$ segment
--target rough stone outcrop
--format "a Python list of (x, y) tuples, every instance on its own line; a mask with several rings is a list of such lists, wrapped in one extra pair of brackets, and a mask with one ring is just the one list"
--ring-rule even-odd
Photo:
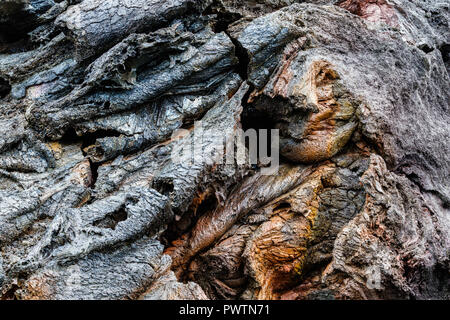
[[(0, 298), (5, 299), (450, 299), (450, 76), (449, 1), (389, 0), (201, 0), (73, 0), (0, 0)], [(281, 155), (279, 168), (267, 176), (267, 158), (251, 164), (252, 146), (237, 138), (243, 129), (251, 131), (259, 141), (266, 139), (261, 129), (278, 129), (279, 144), (272, 144)], [(233, 143), (218, 150), (213, 149), (224, 141)], [(175, 156), (193, 150), (180, 160)]]

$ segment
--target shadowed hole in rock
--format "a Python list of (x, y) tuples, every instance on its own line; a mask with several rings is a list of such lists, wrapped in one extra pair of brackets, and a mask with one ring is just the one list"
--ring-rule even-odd
[(439, 48), (442, 54), (444, 61), (445, 62), (449, 62), (450, 58), (450, 44), (444, 44)]
[[(106, 130), (100, 129), (93, 132), (89, 132), (81, 135), (77, 134), (76, 130), (72, 127), (67, 130), (59, 141), (60, 143), (71, 144), (81, 143), (81, 148), (82, 150), (89, 146), (94, 145), (97, 139), (108, 137), (118, 137), (122, 134), (114, 130)], [(86, 155), (86, 153), (83, 154)]]
[(73, 128), (69, 128), (64, 134), (59, 141), (61, 144), (75, 144), (80, 142), (81, 141), (81, 137), (77, 135), (74, 129)]
[(128, 215), (126, 211), (124, 205), (117, 210), (101, 219), (94, 222), (93, 225), (97, 227), (104, 228), (108, 228), (114, 230), (117, 226), (119, 222), (124, 221), (128, 218)]
[(213, 29), (214, 32), (217, 33), (223, 32), (227, 30), (230, 24), (242, 18), (242, 15), (238, 13), (226, 11), (223, 6), (218, 3), (218, 1), (213, 1), (211, 5), (203, 11), (203, 15), (217, 15), (216, 19), (214, 20)]
[[(242, 114), (241, 119), (242, 129), (246, 132), (252, 129), (256, 131), (257, 139), (257, 149), (258, 159), (260, 159), (260, 148), (261, 130), (266, 130), (267, 134), (266, 133), (267, 156), (272, 157), (271, 151), (272, 139), (272, 134), (271, 130), (275, 128), (275, 123), (270, 115), (260, 111), (256, 110), (253, 106), (246, 103), (248, 96), (244, 97), (243, 105), (246, 107), (245, 108)], [(246, 137), (246, 147), (249, 148), (249, 141)]]
[(15, 294), (18, 289), (19, 291), (20, 287), (14, 284), (14, 285), (10, 286), (12, 287), (2, 295), (0, 300), (18, 300)]
[(188, 210), (183, 214), (176, 214), (176, 218), (169, 224), (165, 232), (161, 235), (161, 239), (160, 239), (166, 248), (172, 246), (172, 242), (180, 238), (184, 234), (189, 233), (192, 228), (196, 225), (199, 218), (206, 214), (215, 210), (218, 206), (218, 202), (216, 197), (214, 193), (204, 193), (192, 200), (192, 203)]
[(84, 150), (88, 147), (96, 144), (96, 140), (99, 139), (109, 137), (118, 137), (122, 134), (114, 130), (95, 130), (97, 131), (91, 133), (83, 134), (80, 138), (82, 142), (82, 149), (85, 156), (86, 154)]
[[(88, 155), (86, 151), (88, 147), (94, 147), (97, 139), (107, 137), (117, 137), (121, 134), (113, 130), (99, 130), (95, 132), (86, 134), (81, 136), (77, 134), (74, 128), (69, 128), (62, 137), (59, 141), (62, 144), (70, 145), (73, 144), (79, 144), (83, 155), (88, 158), (90, 165), (92, 177), (92, 186), (94, 187), (97, 180), (98, 174), (98, 169), (102, 163), (93, 161)], [(97, 146), (95, 148), (95, 152), (99, 153), (103, 152), (102, 151), (101, 147)]]
[(169, 181), (158, 181), (153, 184), (153, 188), (163, 195), (168, 195), (174, 190), (174, 186), (172, 181), (168, 180)]
[(434, 48), (429, 46), (428, 44), (422, 44), (418, 46), (419, 49), (428, 54), (429, 53), (435, 50), (434, 49)]
[(203, 15), (216, 15), (213, 25), (213, 32), (218, 33), (225, 32), (233, 43), (235, 47), (235, 54), (238, 59), (238, 63), (235, 68), (235, 72), (239, 74), (244, 81), (248, 78), (248, 67), (250, 60), (247, 51), (242, 47), (241, 43), (231, 36), (228, 31), (229, 26), (233, 23), (237, 21), (243, 17), (240, 13), (232, 12), (227, 11), (224, 7), (222, 3), (218, 1), (213, 1), (209, 6), (203, 13)]
[[(118, 137), (122, 135), (114, 130), (103, 130), (103, 129), (92, 132), (86, 133), (82, 135), (77, 134), (76, 130), (73, 128), (68, 128), (62, 137), (59, 141), (60, 143), (69, 145), (72, 144), (81, 144), (80, 146), (83, 156), (93, 156), (96, 158), (101, 158), (103, 154), (103, 150), (100, 146), (96, 144), (97, 139), (105, 138), (110, 137)], [(91, 161), (91, 164), (95, 162), (102, 162), (98, 161), (93, 160), (95, 161)], [(89, 149), (89, 154), (87, 153)]]
[(0, 98), (4, 98), (5, 97), (10, 93), (11, 89), (11, 84), (10, 86), (9, 82), (2, 78), (0, 78)]
[[(2, 15), (0, 22), (0, 53), (15, 53), (28, 51), (37, 48), (36, 44), (33, 44), (28, 33), (38, 25), (38, 19), (31, 13), (31, 10), (27, 13), (25, 6), (28, 3), (24, 1), (5, 1), (7, 2), (2, 4)], [(45, 6), (41, 8), (44, 10), (50, 8)], [(46, 1), (39, 1), (44, 3)]]
[(89, 162), (91, 170), (92, 182), (91, 184), (94, 189), (95, 187), (95, 186), (98, 176), (98, 168), (100, 167), (100, 163), (93, 162), (90, 158), (89, 161)]
[(442, 58), (447, 69), (448, 71), (450, 68), (450, 44), (443, 44), (439, 49), (441, 53), (442, 57)]
[(241, 43), (227, 33), (227, 34), (231, 40), (235, 47), (235, 54), (238, 59), (238, 63), (235, 68), (235, 72), (239, 74), (242, 79), (244, 80), (248, 79), (248, 68), (250, 61), (249, 55), (248, 54), (246, 50), (241, 44)]
[(291, 205), (290, 204), (286, 202), (283, 202), (279, 204), (273, 209), (273, 212), (280, 211), (286, 211), (290, 209), (291, 207)]

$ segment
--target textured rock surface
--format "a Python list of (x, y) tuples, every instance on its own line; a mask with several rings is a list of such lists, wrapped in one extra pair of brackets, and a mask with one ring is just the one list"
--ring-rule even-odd
[[(391, 0), (201, 0), (98, 1), (94, 0), (5, 0), (0, 2), (0, 298), (8, 299), (450, 299), (450, 76), (449, 1)], [(192, 161), (176, 162), (173, 153), (191, 148), (210, 152), (213, 145), (239, 133), (241, 129), (279, 129), (280, 168), (273, 175), (265, 175), (265, 161), (249, 165), (251, 147), (239, 144), (232, 165), (223, 163), (225, 149)], [(203, 138), (197, 137), (197, 121), (202, 121)]]

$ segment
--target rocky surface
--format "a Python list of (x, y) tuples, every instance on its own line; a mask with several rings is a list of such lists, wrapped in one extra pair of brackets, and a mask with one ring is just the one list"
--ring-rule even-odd
[[(7, 299), (450, 299), (450, 133), (449, 0), (387, 0), (138, 0), (0, 0), (0, 298)], [(279, 141), (272, 150), (281, 153), (278, 171), (267, 174), (267, 160), (252, 164), (251, 146), (239, 140), (232, 164), (222, 162), (226, 149), (177, 162), (173, 153), (192, 148), (210, 152), (217, 143), (234, 138), (243, 129), (278, 129)], [(203, 136), (198, 138), (196, 126), (201, 119)]]

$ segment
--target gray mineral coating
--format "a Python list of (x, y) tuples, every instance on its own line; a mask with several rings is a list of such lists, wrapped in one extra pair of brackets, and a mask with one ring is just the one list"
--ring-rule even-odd
[[(150, 35), (131, 35), (102, 56), (90, 66), (86, 81), (72, 90), (68, 95), (49, 103), (42, 102), (36, 103), (27, 110), (28, 119), (36, 129), (41, 129), (43, 134), (52, 138), (60, 137), (69, 126), (74, 123), (120, 112), (129, 110), (164, 95), (173, 94), (172, 91), (183, 93), (191, 93), (200, 92), (215, 88), (224, 78), (228, 76), (237, 61), (234, 55), (234, 47), (230, 38), (223, 33), (215, 34), (208, 29), (196, 35), (189, 31), (185, 31), (176, 23), (172, 26)], [(105, 69), (109, 69), (116, 60), (114, 73), (108, 78), (108, 73), (104, 74)], [(116, 77), (122, 77), (127, 84), (118, 82)]]
[[(169, 0), (133, 1), (119, 0), (33, 1), (11, 0), (0, 2), (0, 297), (6, 299), (305, 299), (450, 299), (450, 249), (449, 120), (450, 82), (449, 75), (450, 21), (449, 1), (389, 0), (244, 0), (239, 6), (232, 0)], [(216, 156), (197, 162), (176, 162), (171, 156), (174, 151), (195, 146), (204, 150), (235, 135), (242, 128), (279, 128), (281, 164), (276, 175), (262, 175), (263, 163), (227, 166)], [(199, 141), (193, 128), (201, 120), (206, 137)], [(174, 138), (173, 133), (181, 129), (185, 134)]]
[(172, 20), (180, 17), (192, 10), (204, 7), (210, 1), (176, 0), (167, 1), (163, 0), (137, 1), (121, 0), (99, 1), (83, 1), (76, 5), (70, 7), (56, 18), (55, 24), (66, 27), (77, 45), (81, 47), (80, 50), (92, 51), (94, 52), (103, 46), (107, 46), (128, 34), (135, 32), (157, 29), (162, 25), (167, 24)]

